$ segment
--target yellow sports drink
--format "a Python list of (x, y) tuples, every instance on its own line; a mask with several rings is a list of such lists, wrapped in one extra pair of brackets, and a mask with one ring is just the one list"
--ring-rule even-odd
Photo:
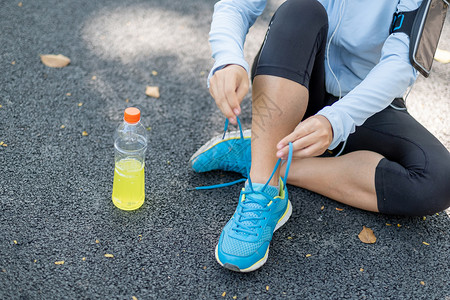
[(115, 165), (113, 185), (112, 198), (114, 205), (120, 209), (129, 211), (137, 209), (143, 205), (145, 198), (145, 177), (144, 173), (145, 159), (145, 154), (147, 147), (147, 142), (146, 129), (140, 122), (140, 112), (138, 108), (130, 107), (125, 110), (124, 117), (124, 121), (118, 128), (116, 132), (114, 141), (115, 153)]
[(122, 159), (115, 164), (114, 180), (113, 187), (112, 199), (115, 206), (123, 210), (135, 210), (143, 205), (145, 197), (145, 185), (144, 164), (135, 159)]

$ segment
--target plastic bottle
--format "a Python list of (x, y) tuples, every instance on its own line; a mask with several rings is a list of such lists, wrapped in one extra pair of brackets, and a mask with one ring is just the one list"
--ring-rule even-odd
[(112, 199), (115, 206), (123, 210), (135, 210), (143, 205), (145, 197), (145, 177), (144, 173), (145, 161), (145, 154), (147, 147), (147, 141), (146, 130), (140, 121), (140, 110), (134, 107), (128, 107), (124, 113), (124, 122), (120, 125), (116, 131), (114, 140), (115, 154), (115, 166)]

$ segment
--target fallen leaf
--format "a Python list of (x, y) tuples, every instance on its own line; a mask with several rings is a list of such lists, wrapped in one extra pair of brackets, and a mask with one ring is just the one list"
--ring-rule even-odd
[(56, 68), (61, 68), (67, 66), (71, 61), (69, 58), (61, 54), (55, 55), (50, 54), (46, 55), (40, 55), (42, 63), (47, 66), (49, 67)]
[(91, 76), (93, 77), (90, 79), (95, 80), (97, 79), (97, 76), (93, 75), (95, 76)]
[(292, 240), (292, 237), (290, 236), (288, 236), (287, 239)]
[(226, 296), (226, 292), (223, 292), (222, 295), (222, 297), (225, 297)]
[(129, 103), (129, 99), (128, 98), (124, 101), (127, 103)]
[(65, 94), (67, 95), (65, 96), (71, 96), (71, 93), (69, 92)]
[(61, 125), (60, 128), (63, 129), (65, 128), (65, 125)]
[(237, 296), (234, 296), (231, 298), (236, 299), (237, 299)]
[(150, 127), (145, 128), (149, 131), (153, 128)]
[(95, 241), (97, 244), (100, 243), (100, 242), (97, 238)]
[(321, 210), (323, 211), (324, 210), (324, 206), (321, 206)]
[(401, 224), (397, 224), (397, 227), (402, 227), (402, 225)]
[(16, 64), (16, 61), (12, 61), (11, 64), (14, 65)]
[(206, 74), (206, 72), (205, 71), (201, 71), (200, 74), (202, 76)]
[(151, 72), (153, 76), (157, 76), (158, 74), (158, 72), (154, 70)]
[(343, 211), (345, 209), (340, 208), (336, 208), (337, 211)]
[(150, 97), (157, 98), (161, 97), (160, 96), (159, 87), (155, 86), (147, 86), (146, 89), (145, 94)]
[(310, 254), (306, 254), (305, 258), (306, 256), (307, 258), (313, 256)]
[(38, 262), (36, 261), (38, 260), (34, 259), (34, 263)]
[(84, 136), (88, 136), (88, 133), (85, 131), (83, 131), (82, 134)]
[(134, 300), (138, 300), (138, 298), (134, 296), (132, 296), (132, 299)]
[(422, 242), (423, 244), (429, 246), (430, 244), (426, 242)]
[(107, 254), (109, 253), (105, 254), (104, 256), (109, 258), (113, 258), (115, 256), (112, 254)]
[(5, 143), (2, 144), (3, 147), (7, 147), (8, 145)]
[(266, 291), (268, 291), (269, 290), (269, 286), (266, 286)]
[(442, 49), (437, 48), (434, 58), (437, 61), (441, 63), (446, 64), (450, 62), (450, 52), (445, 50), (440, 50)]
[(426, 217), (424, 215), (423, 220), (426, 220)]
[(358, 237), (363, 243), (372, 244), (376, 242), (376, 238), (373, 232), (373, 230), (364, 226), (361, 232), (359, 233)]
[(203, 269), (206, 270), (207, 268), (207, 266), (204, 266)]
[(365, 270), (362, 268), (360, 268), (360, 272), (363, 272)]
[(19, 243), (15, 240), (13, 240), (14, 244), (18, 244)]
[(0, 141), (0, 146), (1, 146), (5, 143), (3, 141)]
[(83, 256), (82, 261), (86, 261), (86, 257), (84, 257)]
[(424, 281), (420, 281), (420, 284), (424, 286), (425, 286), (425, 282)]
[(64, 264), (64, 260), (60, 261), (55, 261), (55, 264), (58, 265), (63, 265)]
[(79, 105), (78, 106), (80, 107), (84, 104), (81, 102), (77, 104)]
[(21, 3), (20, 1), (18, 4), (19, 7), (22, 7), (23, 5), (22, 1)]
[(392, 226), (392, 224), (388, 223), (386, 223), (386, 226)]

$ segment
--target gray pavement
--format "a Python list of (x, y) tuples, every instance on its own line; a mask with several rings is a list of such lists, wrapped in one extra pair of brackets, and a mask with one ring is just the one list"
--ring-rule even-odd
[[(289, 187), (294, 210), (290, 221), (274, 235), (268, 262), (263, 268), (250, 274), (238, 274), (222, 268), (216, 263), (213, 252), (222, 228), (234, 210), (240, 186), (202, 192), (186, 192), (189, 187), (232, 181), (239, 175), (223, 172), (195, 174), (186, 166), (190, 155), (209, 138), (222, 130), (223, 120), (205, 88), (206, 76), (212, 64), (207, 39), (214, 0), (172, 0), (26, 1), (0, 0), (0, 142), (7, 144), (0, 147), (0, 299), (179, 299), (450, 299), (450, 218), (443, 212), (425, 219), (379, 215), (354, 209), (300, 188)], [(120, 211), (112, 205), (111, 196), (114, 163), (112, 136), (121, 119), (123, 108), (134, 104), (143, 110), (143, 122), (151, 128), (146, 170), (146, 202), (142, 208), (133, 212)], [(427, 81), (420, 79), (410, 97), (416, 115), (449, 148), (449, 66), (435, 63), (435, 71)], [(246, 47), (250, 60), (261, 43), (269, 18), (279, 1), (273, 1), (251, 32)], [(67, 68), (52, 69), (40, 64), (39, 54), (65, 54), (73, 60)], [(363, 226), (372, 228), (378, 239), (373, 245), (362, 244), (357, 237)], [(149, 98), (144, 93), (146, 85), (158, 85), (161, 91), (160, 99)], [(247, 98), (242, 119), (247, 126), (250, 122), (250, 105)], [(448, 21), (442, 44), (450, 50)]]

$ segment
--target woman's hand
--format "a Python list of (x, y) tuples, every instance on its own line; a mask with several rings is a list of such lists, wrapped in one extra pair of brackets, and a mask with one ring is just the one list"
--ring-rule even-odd
[(317, 156), (322, 154), (328, 148), (332, 141), (333, 137), (333, 132), (332, 127), (328, 119), (321, 115), (316, 115), (308, 118), (300, 123), (293, 132), (281, 140), (277, 145), (278, 152), (276, 156), (283, 159), (287, 159), (289, 150), (288, 145), (289, 141), (293, 143), (293, 158), (304, 158)]
[(229, 121), (231, 123), (235, 125), (237, 124), (236, 118), (241, 112), (240, 104), (247, 93), (249, 89), (249, 82), (248, 75), (245, 69), (238, 65), (228, 65), (222, 69), (215, 72), (215, 74), (210, 79), (210, 94), (214, 99), (218, 107), (224, 115)]

